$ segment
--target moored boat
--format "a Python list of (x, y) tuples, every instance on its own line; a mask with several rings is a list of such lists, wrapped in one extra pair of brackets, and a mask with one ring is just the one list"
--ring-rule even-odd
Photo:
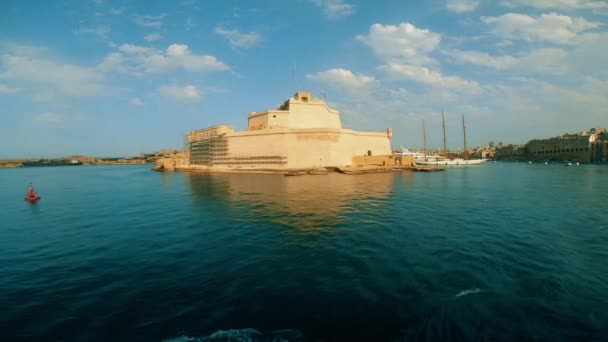
[(479, 165), (486, 162), (486, 159), (469, 159), (455, 158), (453, 159), (441, 159), (431, 160), (423, 161), (425, 160), (419, 161), (417, 159), (416, 163), (422, 165), (437, 165), (456, 166)]
[[(424, 158), (416, 159), (416, 164), (423, 165), (434, 165), (457, 166), (479, 165), (487, 161), (487, 159), (468, 159), (468, 151), (466, 147), (466, 130), (464, 118), (462, 119), (464, 147), (463, 152), (464, 158), (448, 158), (446, 143), (445, 132), (445, 116), (442, 110), (442, 119), (444, 152), (444, 156), (427, 156), (425, 152)], [(426, 137), (426, 133), (423, 124), (423, 133), (424, 137)], [(425, 139), (425, 150), (426, 152), (426, 138)]]

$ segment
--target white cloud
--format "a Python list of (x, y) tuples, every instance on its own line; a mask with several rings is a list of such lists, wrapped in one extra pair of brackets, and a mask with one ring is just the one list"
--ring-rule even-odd
[(518, 39), (531, 42), (542, 41), (563, 44), (575, 43), (577, 39), (577, 34), (600, 26), (599, 23), (587, 21), (583, 18), (573, 18), (569, 16), (554, 13), (542, 14), (538, 17), (534, 17), (523, 14), (513, 13), (508, 13), (498, 17), (481, 17), (482, 22), (493, 27), (493, 33), (501, 37), (508, 39)]
[(198, 88), (192, 85), (188, 85), (183, 87), (177, 86), (163, 86), (158, 89), (158, 92), (165, 97), (180, 101), (197, 101), (201, 99), (202, 95)]
[(562, 49), (556, 48), (539, 48), (519, 58), (518, 62), (513, 67), (528, 73), (544, 73), (556, 75), (562, 75), (571, 72), (568, 59), (568, 52)]
[(124, 44), (119, 47), (120, 51), (127, 54), (131, 54), (135, 55), (137, 54), (148, 55), (156, 53), (157, 50), (153, 48), (146, 47), (132, 44)]
[(451, 49), (444, 52), (454, 61), (458, 63), (465, 63), (484, 66), (489, 67), (500, 70), (509, 68), (516, 63), (518, 59), (512, 56), (492, 56), (487, 53), (483, 52), (475, 51), (464, 51), (455, 49)]
[(194, 6), (198, 5), (198, 0), (182, 0), (181, 3), (181, 5), (186, 6)]
[(403, 23), (397, 26), (391, 25), (373, 24), (370, 28), (368, 35), (360, 35), (356, 38), (369, 46), (375, 54), (384, 59), (390, 61), (395, 60), (405, 62), (409, 64), (424, 64), (432, 62), (433, 60), (427, 55), (438, 47), (441, 39), (440, 35), (425, 29), (420, 29), (409, 23)]
[(501, 3), (505, 6), (513, 8), (518, 7), (531, 7), (539, 9), (545, 9), (574, 10), (595, 10), (605, 14), (604, 10), (608, 10), (608, 2), (604, 1), (590, 0), (506, 0)]
[(144, 103), (139, 97), (135, 97), (130, 100), (130, 104), (137, 106), (141, 106), (145, 104)]
[(184, 26), (185, 26), (186, 30), (189, 31), (194, 28), (198, 26), (198, 24), (190, 17), (188, 17)]
[(407, 79), (419, 82), (431, 86), (439, 88), (448, 88), (465, 92), (478, 93), (480, 90), (479, 84), (474, 81), (470, 81), (454, 76), (444, 76), (441, 72), (435, 71), (425, 67), (414, 65), (391, 63), (392, 64), (383, 65), (377, 68), (386, 73), (388, 77), (398, 79)]
[(43, 125), (56, 125), (62, 123), (66, 120), (65, 116), (51, 112), (45, 112), (40, 114), (33, 118), (33, 123)]
[(604, 47), (608, 45), (608, 32), (599, 34), (586, 34), (581, 36), (576, 45), (568, 46), (568, 49), (555, 47), (542, 47), (512, 56), (494, 56), (484, 52), (476, 51), (465, 51), (454, 49), (450, 49), (443, 51), (448, 57), (451, 62), (471, 64), (493, 68), (497, 70), (506, 70), (510, 72), (504, 76), (518, 75), (525, 76), (532, 74), (544, 74), (563, 77), (562, 81), (568, 82), (570, 78), (585, 75), (596, 75), (602, 77), (608, 77), (608, 50)]
[(124, 13), (125, 9), (124, 7), (119, 7), (121, 8), (111, 8), (109, 11), (110, 14), (115, 15), (122, 15)]
[(52, 100), (59, 97), (83, 97), (104, 95), (107, 91), (104, 75), (94, 68), (55, 61), (42, 55), (41, 49), (31, 49), (25, 48), (19, 48), (0, 56), (0, 80), (9, 80), (16, 86), (23, 90), (37, 100)]
[(166, 12), (156, 16), (148, 15), (134, 15), (135, 21), (136, 24), (142, 27), (153, 27), (158, 28), (162, 26), (163, 24), (162, 19), (163, 19), (167, 16)]
[(499, 70), (510, 70), (509, 76), (513, 76), (519, 74), (527, 75), (531, 74), (540, 74), (563, 75), (573, 71), (569, 65), (568, 53), (562, 49), (556, 48), (540, 48), (523, 55), (517, 56), (512, 56), (508, 55), (502, 56), (492, 56), (487, 53), (478, 51), (447, 50), (445, 52), (453, 62), (487, 67)]
[(11, 94), (17, 92), (18, 90), (17, 88), (13, 88), (3, 84), (0, 84), (0, 94), (4, 93), (7, 94)]
[(123, 72), (130, 72), (135, 74), (152, 73), (162, 73), (181, 69), (193, 72), (216, 71), (222, 71), (229, 70), (228, 66), (213, 56), (195, 54), (190, 51), (188, 45), (178, 44), (172, 44), (164, 51), (152, 48), (130, 44), (124, 44), (118, 48), (120, 52), (116, 52), (109, 54), (99, 66), (104, 72), (116, 71)]
[[(554, 134), (601, 125), (605, 120), (605, 109), (608, 104), (606, 93), (608, 89), (608, 82), (591, 77), (584, 77), (578, 81), (576, 86), (566, 86), (544, 80), (526, 78), (517, 83), (498, 86), (495, 94), (489, 94), (494, 100), (492, 105), (497, 113), (497, 124), (512, 126), (522, 125), (531, 131), (526, 139), (520, 139), (521, 143), (535, 136), (541, 136), (545, 134)], [(545, 125), (548, 121), (551, 125)]]
[(480, 0), (446, 0), (446, 8), (451, 11), (453, 12), (460, 13), (473, 11), (479, 6), (480, 2)]
[(116, 53), (111, 53), (105, 57), (103, 61), (98, 65), (99, 70), (103, 72), (109, 72), (114, 71), (125, 72), (128, 70), (122, 65), (126, 60), (125, 56), (121, 53), (115, 52)]
[(167, 52), (166, 54), (169, 59), (169, 62), (185, 69), (189, 71), (212, 71), (216, 70), (223, 71), (229, 69), (227, 65), (212, 56), (192, 54), (187, 45), (179, 44), (172, 44), (167, 48)]
[(260, 34), (255, 32), (243, 33), (240, 32), (236, 29), (227, 29), (219, 26), (215, 28), (214, 32), (219, 35), (227, 39), (232, 47), (239, 48), (248, 48), (253, 46), (257, 44), (263, 40)]
[(158, 33), (151, 33), (153, 34), (149, 34), (144, 37), (145, 40), (151, 42), (161, 40), (165, 37), (162, 34)]
[(106, 40), (110, 38), (109, 37), (110, 28), (106, 26), (100, 25), (100, 26), (88, 28), (80, 28), (74, 31), (74, 33), (79, 34), (92, 34), (97, 36), (102, 39)]
[(355, 5), (350, 4), (346, 3), (342, 0), (311, 0), (309, 1), (322, 9), (326, 17), (330, 19), (335, 19), (348, 16), (354, 14), (356, 9)]
[(339, 68), (337, 69), (330, 69), (312, 74), (306, 75), (307, 78), (317, 81), (323, 82), (337, 88), (343, 88), (356, 89), (364, 87), (373, 86), (379, 82), (373, 77), (358, 73), (356, 74), (349, 70)]

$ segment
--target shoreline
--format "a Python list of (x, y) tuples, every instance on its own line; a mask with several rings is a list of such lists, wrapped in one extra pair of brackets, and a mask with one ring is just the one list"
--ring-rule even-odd
[(294, 169), (266, 169), (262, 168), (256, 169), (239, 169), (217, 168), (182, 166), (171, 169), (167, 169), (156, 167), (151, 170), (161, 172), (183, 172), (217, 174), (274, 174), (288, 176), (321, 175), (325, 175), (331, 173), (338, 173), (348, 175), (353, 175), (373, 173), (400, 172), (404, 171), (419, 172), (436, 172), (445, 171), (445, 168), (424, 167), (416, 166), (350, 166), (336, 167), (316, 168)]

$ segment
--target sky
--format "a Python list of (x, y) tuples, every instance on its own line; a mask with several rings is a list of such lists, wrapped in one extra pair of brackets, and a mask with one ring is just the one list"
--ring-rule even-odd
[(462, 116), (466, 119), (468, 146), (485, 145), (489, 142), (524, 143), (531, 139), (608, 126), (608, 0), (435, 0), (421, 1), (289, 0), (246, 1), (194, 0), (154, 1), (69, 0), (48, 1), (4, 0), (0, 3), (0, 158), (53, 157), (72, 155), (126, 156), (163, 149), (182, 149), (187, 131), (222, 124), (245, 130), (249, 112), (276, 108), (297, 90), (310, 91), (340, 111), (343, 127), (358, 130), (393, 130), (392, 147), (422, 147), (422, 120), (426, 123), (428, 147), (438, 147), (442, 144), (441, 111), (445, 111), (448, 148), (462, 148)]

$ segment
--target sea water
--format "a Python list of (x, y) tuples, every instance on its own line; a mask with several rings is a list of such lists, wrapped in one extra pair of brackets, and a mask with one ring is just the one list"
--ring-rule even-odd
[[(151, 172), (150, 166), (91, 166), (7, 169), (0, 172), (0, 340), (7, 341), (325, 341), (348, 340), (390, 341), (419, 340), (608, 340), (608, 166), (596, 165), (564, 166), (520, 163), (493, 163), (470, 168), (451, 168), (441, 173), (417, 173), (409, 172), (354, 175), (335, 174), (291, 177), (279, 175), (172, 173)], [(26, 186), (31, 180), (42, 199), (34, 205), (24, 201)]]

